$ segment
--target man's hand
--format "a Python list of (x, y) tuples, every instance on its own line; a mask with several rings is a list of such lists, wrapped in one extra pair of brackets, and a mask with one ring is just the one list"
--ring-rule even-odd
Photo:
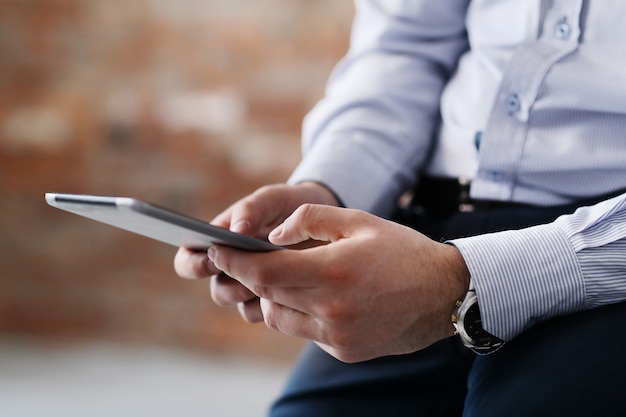
[(267, 326), (287, 334), (314, 340), (325, 350), (342, 361), (353, 362), (386, 355), (414, 352), (454, 333), (450, 318), (456, 302), (464, 296), (469, 284), (469, 273), (459, 252), (453, 246), (435, 242), (409, 228), (376, 217), (360, 211), (308, 204), (300, 207), (268, 236), (273, 243), (287, 246), (313, 239), (329, 244), (302, 250), (291, 250), (266, 253), (252, 253), (216, 246), (209, 249), (209, 257), (217, 268), (238, 281), (259, 298), (263, 318)]
[[(252, 194), (235, 203), (214, 219), (212, 223), (221, 227), (227, 228), (232, 231), (265, 239), (270, 231), (285, 220), (296, 208), (305, 203), (314, 203), (332, 205), (340, 204), (333, 194), (325, 187), (316, 183), (308, 182), (296, 185), (279, 184), (262, 187)], [(184, 248), (180, 248), (174, 260), (174, 266), (178, 275), (184, 278), (195, 279), (211, 278), (211, 293), (214, 300), (220, 306), (237, 305), (240, 313), (247, 322), (256, 322), (263, 321), (263, 316), (259, 304), (259, 298), (236, 280), (232, 279), (217, 268), (208, 258), (206, 253), (190, 251)]]

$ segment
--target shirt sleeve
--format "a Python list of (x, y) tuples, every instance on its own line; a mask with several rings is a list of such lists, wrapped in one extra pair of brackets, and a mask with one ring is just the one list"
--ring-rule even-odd
[(448, 0), (355, 0), (356, 10), (349, 52), (332, 72), (325, 96), (305, 118), (303, 128), (303, 159), (288, 182), (317, 181), (330, 187), (347, 207), (357, 208), (383, 216), (389, 215), (398, 198), (415, 180), (417, 170), (429, 153), (439, 117), (440, 96), (444, 85), (455, 69), (460, 55), (469, 47), (464, 23), (468, 1)]
[(579, 208), (575, 213), (559, 217), (555, 222), (520, 230), (494, 233), (451, 241), (461, 252), (466, 262), (475, 285), (485, 330), (504, 340), (511, 340), (538, 322), (561, 315), (614, 303), (626, 301), (626, 193), (593, 206)]

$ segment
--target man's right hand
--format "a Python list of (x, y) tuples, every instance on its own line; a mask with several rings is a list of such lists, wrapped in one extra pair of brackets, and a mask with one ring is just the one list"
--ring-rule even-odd
[[(212, 224), (229, 229), (234, 232), (266, 239), (270, 231), (280, 224), (302, 204), (309, 203), (338, 206), (339, 202), (333, 193), (325, 186), (312, 182), (306, 182), (297, 185), (279, 184), (264, 186), (248, 196), (236, 202), (214, 219)], [(210, 262), (206, 252), (195, 252), (181, 247), (177, 253), (174, 260), (175, 271), (180, 277), (188, 279), (211, 278), (211, 294), (214, 301), (221, 306), (237, 305), (240, 314), (247, 322), (259, 322), (263, 320), (258, 297), (238, 282), (225, 275)]]

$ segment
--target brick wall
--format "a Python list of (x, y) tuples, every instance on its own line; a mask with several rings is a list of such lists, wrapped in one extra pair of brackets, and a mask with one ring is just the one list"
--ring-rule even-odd
[(266, 355), (291, 356), (302, 343), (279, 335), (261, 325), (244, 325), (234, 310), (215, 307), (209, 298), (208, 283), (182, 281), (175, 276), (171, 263), (176, 249), (47, 207), (43, 197), (46, 191), (137, 196), (208, 220), (236, 199), (263, 184), (284, 180), (299, 159), (299, 132), (302, 115), (318, 100), (331, 67), (346, 50), (352, 7), (351, 1), (323, 0), (137, 0), (122, 2), (106, 0), (1, 0), (0, 5), (0, 266), (0, 332), (38, 335), (53, 340), (103, 338), (134, 343), (154, 343), (202, 349), (232, 350)]

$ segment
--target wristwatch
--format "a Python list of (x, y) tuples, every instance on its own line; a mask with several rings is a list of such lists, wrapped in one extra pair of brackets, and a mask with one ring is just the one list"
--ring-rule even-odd
[(492, 335), (483, 329), (477, 295), (472, 282), (470, 278), (470, 284), (468, 292), (462, 301), (457, 301), (455, 310), (452, 316), (452, 322), (456, 330), (455, 334), (459, 335), (463, 344), (468, 348), (479, 354), (486, 354), (494, 352), (504, 344), (504, 341)]

